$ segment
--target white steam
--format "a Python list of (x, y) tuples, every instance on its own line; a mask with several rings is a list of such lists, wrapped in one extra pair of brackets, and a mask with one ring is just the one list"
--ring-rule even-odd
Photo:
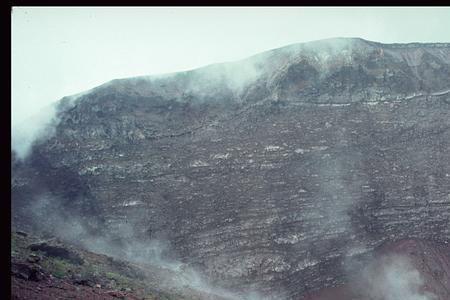
[[(235, 100), (239, 100), (246, 88), (253, 84), (262, 76), (277, 73), (273, 68), (280, 68), (288, 61), (293, 61), (297, 56), (313, 52), (317, 56), (333, 57), (343, 49), (352, 45), (352, 40), (344, 39), (329, 39), (303, 44), (298, 44), (276, 49), (282, 55), (278, 57), (274, 51), (265, 52), (237, 61), (214, 64), (186, 72), (155, 75), (139, 77), (138, 78), (149, 80), (147, 87), (141, 86), (139, 93), (159, 93), (164, 97), (172, 98), (176, 97), (181, 98), (186, 95), (192, 95), (201, 98), (210, 97), (214, 95), (219, 95), (227, 89)], [(16, 152), (17, 157), (23, 160), (29, 155), (33, 144), (37, 141), (51, 137), (55, 132), (55, 127), (58, 123), (55, 112), (58, 102), (44, 108), (35, 115), (18, 125), (13, 124), (12, 133), (12, 150)], [(75, 95), (66, 97), (72, 101), (94, 90), (91, 89)], [(101, 86), (103, 88), (108, 88), (116, 81), (111, 81)]]
[(11, 145), (13, 150), (16, 154), (18, 159), (23, 160), (29, 155), (33, 145), (36, 141), (49, 138), (55, 134), (55, 126), (58, 122), (56, 115), (56, 105), (51, 105), (44, 108), (37, 114), (16, 126), (12, 126), (11, 138), (12, 142)]
[(371, 300), (438, 300), (437, 296), (430, 292), (424, 290), (424, 281), (419, 272), (407, 257), (398, 255), (389, 255), (377, 259), (371, 262), (363, 271), (361, 275), (359, 288), (361, 293)]
[[(41, 141), (44, 141), (53, 137), (56, 133), (56, 128), (60, 121), (59, 117), (57, 115), (58, 106), (62, 101), (58, 101), (43, 108), (31, 117), (26, 119), (20, 123), (16, 124), (12, 124), (11, 133), (11, 151), (15, 153), (18, 160), (25, 160), (30, 155), (34, 144)], [(66, 109), (72, 107), (78, 99), (92, 91), (94, 89), (90, 89), (70, 96), (64, 97), (65, 105)]]
[[(210, 81), (218, 83), (223, 83), (232, 90), (238, 92), (242, 91), (245, 87), (256, 81), (261, 75), (263, 71), (262, 65), (257, 56), (238, 61), (218, 64), (199, 69), (197, 71), (205, 81)], [(188, 88), (197, 91), (203, 86), (197, 82), (196, 82)]]
[(66, 215), (59, 199), (48, 194), (43, 194), (35, 199), (28, 207), (28, 214), (34, 224), (33, 228), (39, 228), (44, 234), (58, 237), (62, 240), (78, 245), (92, 252), (104, 254), (117, 259), (130, 262), (149, 271), (149, 280), (156, 280), (160, 288), (175, 289), (182, 293), (185, 288), (231, 300), (274, 300), (272, 298), (262, 295), (255, 290), (249, 290), (245, 292), (235, 292), (211, 284), (207, 277), (193, 267), (176, 259), (169, 243), (163, 240), (147, 239), (137, 236), (134, 228), (140, 217), (129, 217), (115, 224), (115, 230), (111, 230), (102, 235), (94, 234), (88, 228), (89, 220), (82, 216), (78, 216), (72, 213)]

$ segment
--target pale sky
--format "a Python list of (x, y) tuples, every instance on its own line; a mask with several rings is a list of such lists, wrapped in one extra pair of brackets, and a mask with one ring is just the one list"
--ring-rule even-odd
[(387, 43), (400, 42), (450, 42), (450, 7), (328, 7), (324, 8), (298, 7), (178, 7), (14, 7), (12, 13), (12, 122), (13, 126), (39, 111), (43, 107), (63, 97), (89, 89), (108, 81), (117, 78), (156, 74), (192, 69), (213, 63), (236, 60), (267, 50), (291, 44), (334, 37), (359, 37), (370, 40)]

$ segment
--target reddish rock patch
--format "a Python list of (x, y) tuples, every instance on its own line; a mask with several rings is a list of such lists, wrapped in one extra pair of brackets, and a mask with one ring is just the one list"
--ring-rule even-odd
[[(439, 244), (434, 242), (414, 239), (408, 239), (392, 243), (385, 244), (376, 251), (372, 265), (389, 257), (396, 256), (400, 256), (404, 258), (419, 272), (423, 282), (420, 291), (424, 293), (431, 293), (438, 297), (432, 300), (446, 300), (450, 299), (450, 244)], [(305, 295), (298, 299), (307, 300), (376, 300), (365, 294), (361, 294), (361, 288), (358, 293), (355, 288), (356, 283), (352, 281), (347, 284), (337, 287), (329, 288)]]
[(144, 299), (141, 297), (120, 291), (113, 291), (104, 289), (79, 285), (76, 285), (65, 280), (57, 279), (56, 278), (38, 282), (21, 279), (16, 277), (12, 277), (11, 280), (12, 300), (22, 300), (37, 299), (44, 300), (67, 299), (85, 299), (108, 300), (127, 299), (131, 300)]

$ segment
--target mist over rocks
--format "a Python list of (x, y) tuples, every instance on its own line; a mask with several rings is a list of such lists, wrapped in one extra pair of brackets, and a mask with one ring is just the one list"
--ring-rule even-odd
[(393, 242), (387, 242), (369, 253), (360, 256), (356, 259), (349, 260), (344, 263), (347, 274), (347, 279), (345, 284), (316, 291), (308, 292), (299, 299), (306, 300), (383, 300), (395, 299), (400, 300), (421, 300), (444, 299), (449, 298), (448, 284), (450, 277), (448, 263), (450, 258), (449, 245), (425, 240), (411, 239), (406, 239)]
[[(50, 230), (60, 220), (48, 216), (69, 216), (84, 228), (78, 239), (94, 236), (116, 236), (117, 240), (162, 241), (168, 245), (167, 255), (198, 270), (214, 284), (236, 291), (248, 291), (249, 287), (276, 298), (296, 299), (306, 292), (339, 285), (346, 281), (346, 271), (342, 264), (346, 260), (366, 254), (386, 242), (412, 238), (431, 240), (437, 243), (448, 243), (450, 238), (450, 162), (448, 154), (450, 147), (450, 44), (383, 44), (357, 39), (339, 38), (289, 46), (262, 53), (238, 62), (219, 64), (181, 73), (114, 80), (72, 100), (62, 99), (56, 113), (58, 122), (52, 135), (35, 146), (26, 159), (12, 162), (12, 219), (14, 224)], [(45, 206), (40, 215), (35, 205), (45, 197), (55, 204)], [(126, 237), (121, 228), (127, 226)]]

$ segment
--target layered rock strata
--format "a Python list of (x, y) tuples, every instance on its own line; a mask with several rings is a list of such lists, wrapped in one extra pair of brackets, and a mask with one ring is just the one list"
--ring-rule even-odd
[[(341, 284), (345, 277), (345, 263), (349, 258), (367, 253), (384, 242), (408, 238), (420, 238), (443, 242), (450, 241), (450, 44), (382, 44), (356, 39), (333, 39), (276, 49), (239, 62), (211, 66), (196, 70), (157, 77), (144, 77), (115, 80), (77, 97), (66, 97), (59, 102), (56, 135), (36, 143), (30, 156), (24, 161), (13, 161), (12, 186), (13, 222), (26, 223), (31, 220), (29, 207), (57, 208), (59, 217), (76, 220), (95, 234), (117, 233), (119, 238), (137, 237), (142, 239), (167, 241), (173, 258), (192, 265), (216, 283), (231, 289), (246, 290), (252, 287), (269, 294), (296, 298), (308, 291)], [(50, 212), (38, 219), (37, 224), (57, 222)]]

